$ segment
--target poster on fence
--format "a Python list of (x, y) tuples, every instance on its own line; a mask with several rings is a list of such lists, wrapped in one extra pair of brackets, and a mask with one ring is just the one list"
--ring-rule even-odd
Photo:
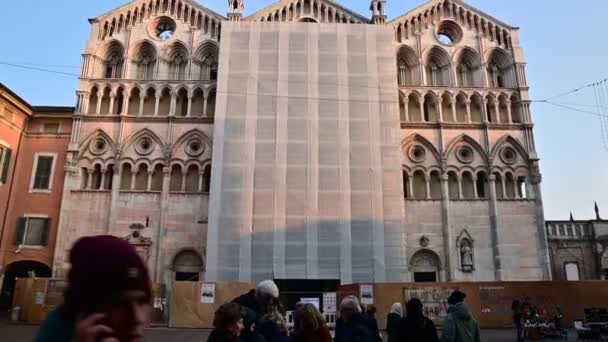
[(203, 304), (214, 304), (215, 302), (215, 284), (211, 283), (203, 283), (201, 286), (201, 301), (199, 301)]
[(335, 292), (327, 292), (323, 293), (323, 312), (325, 313), (336, 312), (337, 310), (337, 293)]
[(366, 305), (372, 305), (374, 302), (374, 300), (373, 285), (362, 285), (360, 286), (361, 296), (361, 304)]
[(404, 306), (410, 299), (415, 298), (420, 299), (423, 305), (423, 314), (426, 316), (438, 325), (442, 325), (447, 315), (448, 306), (447, 299), (454, 290), (454, 289), (438, 287), (413, 287), (409, 288), (403, 288), (403, 296)]

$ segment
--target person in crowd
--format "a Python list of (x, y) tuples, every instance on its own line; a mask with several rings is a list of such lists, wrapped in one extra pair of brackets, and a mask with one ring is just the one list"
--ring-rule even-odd
[(389, 313), (387, 316), (387, 323), (386, 330), (388, 337), (388, 342), (398, 342), (399, 340), (398, 336), (399, 328), (399, 323), (402, 317), (402, 307), (401, 303), (397, 302), (392, 305)]
[(291, 337), (290, 342), (332, 342), (332, 339), (330, 331), (323, 317), (315, 305), (309, 303), (301, 305), (296, 309), (298, 318), (298, 320), (293, 322), (296, 324), (294, 333)]
[(358, 299), (354, 296), (347, 296), (342, 301), (340, 305), (340, 316), (336, 322), (335, 335), (334, 342), (376, 342), (378, 337), (374, 335), (367, 317), (363, 315)]
[(364, 314), (368, 319), (368, 323), (370, 324), (370, 328), (375, 336), (377, 336), (377, 342), (382, 342), (382, 339), (379, 330), (378, 323), (376, 318), (377, 308), (373, 305), (368, 305), (370, 306), (366, 306), (366, 311), (365, 309)]
[(242, 342), (267, 342), (265, 338), (256, 330), (256, 323), (255, 325), (256, 313), (252, 310), (248, 308), (242, 307), (243, 311), (243, 325), (244, 327), (241, 333), (239, 341)]
[(269, 342), (288, 342), (288, 335), (287, 326), (285, 320), (285, 313), (279, 300), (279, 299), (274, 298), (266, 303), (264, 314), (258, 319), (256, 331), (261, 335)]
[(406, 315), (401, 319), (399, 323), (397, 337), (396, 341), (402, 342), (406, 342), (410, 341), (415, 342), (435, 342), (438, 340), (437, 331), (432, 320), (431, 320), (423, 314), (423, 303), (417, 298), (412, 298), (407, 302), (406, 311)]
[(522, 311), (521, 304), (519, 300), (514, 300), (512, 303), (513, 318), (513, 322), (515, 326), (516, 330), (517, 337), (517, 341), (523, 341), (523, 332), (522, 315)]
[(64, 294), (64, 303), (50, 313), (45, 321), (41, 326), (35, 339), (36, 342), (92, 342), (105, 341), (109, 342), (142, 341), (144, 325), (148, 322), (151, 308), (150, 302), (152, 297), (150, 280), (147, 268), (135, 250), (127, 241), (111, 236), (82, 237), (73, 246), (69, 255), (70, 268), (67, 279), (68, 284)]
[(480, 333), (478, 323), (473, 317), (464, 301), (467, 295), (457, 289), (448, 297), (448, 303), (450, 306), (447, 317), (444, 322), (442, 335), (439, 341), (442, 342), (480, 342)]
[(243, 317), (243, 309), (239, 304), (233, 303), (227, 303), (220, 306), (215, 313), (213, 322), (214, 328), (207, 340), (207, 342), (239, 342), (241, 334), (244, 328)]
[(271, 280), (266, 280), (259, 283), (256, 288), (251, 290), (247, 293), (235, 298), (232, 302), (236, 303), (252, 310), (256, 313), (256, 321), (269, 311), (269, 305), (274, 301), (279, 299), (279, 290), (276, 284)]

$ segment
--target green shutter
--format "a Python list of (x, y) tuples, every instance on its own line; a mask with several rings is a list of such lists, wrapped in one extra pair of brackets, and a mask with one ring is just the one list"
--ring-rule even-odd
[(27, 218), (22, 217), (18, 219), (17, 226), (15, 234), (15, 238), (14, 243), (15, 245), (19, 245), (23, 244), (26, 226), (27, 222)]
[(11, 158), (12, 151), (10, 148), (6, 148), (5, 153), (4, 161), (0, 171), (0, 182), (2, 183), (6, 183), (8, 177), (9, 169)]
[(44, 246), (48, 246), (48, 241), (50, 230), (50, 225), (51, 219), (49, 218), (47, 219), (45, 219), (45, 220), (42, 233), (41, 236), (41, 245)]

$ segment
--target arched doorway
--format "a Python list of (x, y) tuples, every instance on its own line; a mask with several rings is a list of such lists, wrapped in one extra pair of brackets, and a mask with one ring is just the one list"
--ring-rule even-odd
[(204, 272), (204, 264), (202, 259), (199, 253), (192, 249), (188, 249), (180, 252), (176, 255), (173, 261), (173, 270), (175, 274), (174, 280), (179, 281), (197, 281), (201, 280), (201, 273)]
[(410, 264), (410, 270), (412, 273), (414, 282), (435, 282), (439, 281), (440, 264), (440, 260), (438, 256), (435, 252), (428, 250), (422, 250), (417, 252), (412, 256)]
[(5, 269), (3, 278), (2, 291), (0, 297), (0, 308), (4, 309), (10, 307), (16, 282), (16, 278), (39, 277), (51, 277), (51, 269), (45, 264), (35, 261), (26, 260), (24, 261), (19, 261), (9, 264)]

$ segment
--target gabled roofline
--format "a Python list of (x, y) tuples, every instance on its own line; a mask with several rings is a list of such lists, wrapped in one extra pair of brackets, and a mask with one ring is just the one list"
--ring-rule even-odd
[[(466, 3), (462, 0), (452, 0), (450, 1), (455, 2), (473, 12), (475, 12), (482, 16), (483, 16), (499, 25), (512, 30), (517, 30), (520, 28), (508, 24), (503, 21), (496, 18)], [(407, 12), (388, 21), (389, 24), (400, 21), (405, 18), (409, 16), (435, 4), (439, 2), (443, 2), (445, 0), (431, 0)]]
[[(350, 9), (345, 7), (337, 2), (329, 0), (325, 0), (326, 4), (333, 6), (340, 9), (349, 14), (356, 17), (360, 20), (364, 22), (369, 23), (371, 18), (362, 15)], [(261, 13), (269, 10), (280, 4), (285, 3), (285, 4), (289, 3), (293, 3), (294, 0), (279, 0), (274, 3), (267, 6), (243, 18), (244, 19), (254, 19)], [(324, 2), (324, 0), (319, 1)]]
[[(8, 87), (2, 83), (0, 81), (0, 97), (4, 97), (10, 102), (14, 105), (18, 107), (25, 107), (27, 116), (28, 115), (32, 115), (33, 109), (31, 105), (17, 94)], [(2, 93), (5, 93), (11, 97), (12, 97), (12, 99), (1, 95), (5, 95)]]
[[(127, 3), (121, 6), (106, 12), (96, 17), (90, 18), (88, 20), (91, 24), (99, 21), (103, 18), (110, 15), (115, 12), (119, 11), (133, 5), (142, 0), (132, 0)], [(228, 18), (204, 6), (200, 5), (197, 1), (191, 0), (182, 0), (183, 2), (187, 2), (191, 5), (194, 6), (200, 10), (204, 11), (216, 16), (220, 19), (226, 20)]]

